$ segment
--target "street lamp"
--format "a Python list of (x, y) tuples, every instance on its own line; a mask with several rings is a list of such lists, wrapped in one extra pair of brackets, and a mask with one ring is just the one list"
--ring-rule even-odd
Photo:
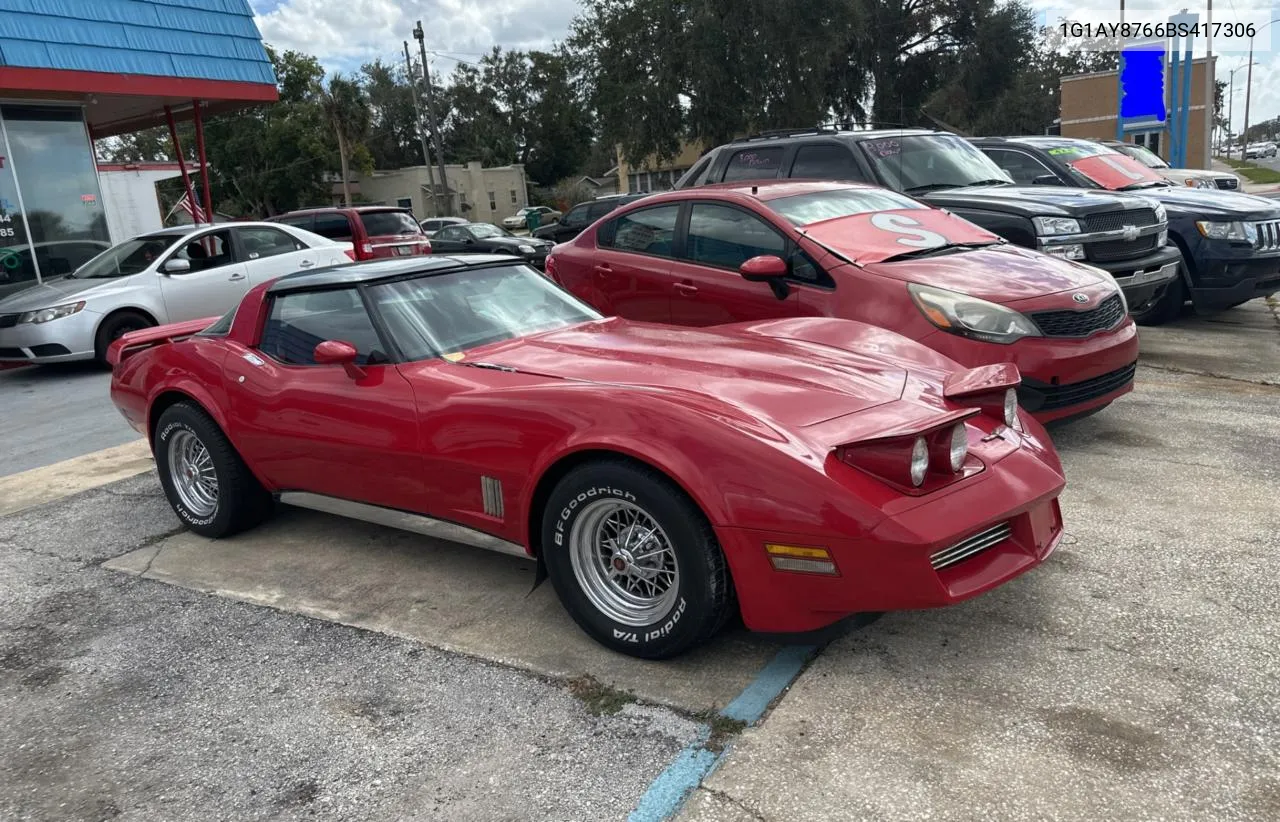
[(1246, 82), (1246, 98), (1244, 127), (1242, 134), (1241, 160), (1245, 161), (1247, 152), (1247, 134), (1249, 122), (1249, 118), (1251, 91), (1251, 69), (1254, 64), (1253, 57), (1253, 52), (1254, 36), (1278, 21), (1273, 19), (1250, 35), (1249, 60)]
[[(1229, 71), (1229, 76), (1228, 93), (1229, 97), (1228, 134), (1228, 139), (1234, 123), (1233, 116), (1234, 90), (1234, 76), (1236, 72), (1245, 68), (1245, 66), (1240, 66)], [(1227, 148), (1227, 155), (1229, 158), (1230, 150), (1231, 149)], [(1251, 61), (1250, 66), (1257, 64)]]

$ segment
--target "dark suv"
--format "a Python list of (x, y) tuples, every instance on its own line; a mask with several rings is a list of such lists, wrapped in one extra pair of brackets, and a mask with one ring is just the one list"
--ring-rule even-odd
[(532, 232), (532, 236), (538, 239), (548, 240), (556, 244), (570, 241), (599, 218), (626, 204), (649, 195), (646, 193), (607, 195), (573, 206), (557, 223), (539, 227)]
[(1172, 184), (1146, 165), (1105, 145), (1082, 139), (1047, 136), (1043, 137), (977, 138), (971, 141), (1005, 170), (1028, 167), (1038, 187), (1079, 186), (1101, 191), (1136, 191), (1163, 204), (1169, 217), (1169, 234), (1181, 250), (1184, 263), (1180, 275), (1148, 314), (1147, 321), (1160, 322), (1176, 318), (1188, 298), (1199, 311), (1217, 311), (1280, 292), (1280, 205), (1274, 200), (1235, 192), (1192, 188)]
[(812, 129), (803, 131), (772, 132), (714, 148), (675, 184), (678, 189), (719, 182), (783, 178), (804, 178), (865, 182), (896, 190), (967, 219), (1016, 244), (1065, 259), (1085, 262), (1109, 272), (1124, 291), (1130, 310), (1137, 312), (1154, 303), (1176, 276), (1180, 256), (1176, 247), (1166, 245), (1167, 225), (1163, 206), (1142, 197), (1108, 192), (1015, 185), (1009, 175), (964, 139), (949, 133), (923, 130), (863, 131)]
[(350, 208), (340, 207), (302, 209), (275, 217), (271, 220), (304, 229), (337, 241), (352, 243), (357, 260), (431, 254), (431, 242), (408, 209), (382, 206), (355, 206)]

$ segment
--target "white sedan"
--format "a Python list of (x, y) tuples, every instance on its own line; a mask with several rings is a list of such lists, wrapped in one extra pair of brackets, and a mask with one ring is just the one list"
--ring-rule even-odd
[(175, 227), (139, 236), (108, 249), (65, 277), (53, 277), (0, 300), (0, 364), (55, 362), (96, 358), (104, 362), (108, 345), (124, 333), (146, 327), (222, 314), (235, 305), (253, 286), (299, 270), (347, 264), (355, 260), (352, 244), (334, 241), (308, 231), (277, 223), (240, 222), (229, 224)]
[(509, 229), (528, 228), (530, 215), (536, 213), (539, 220), (539, 226), (549, 225), (558, 221), (562, 213), (545, 206), (530, 206), (522, 208), (513, 216), (504, 219), (502, 223), (503, 227)]

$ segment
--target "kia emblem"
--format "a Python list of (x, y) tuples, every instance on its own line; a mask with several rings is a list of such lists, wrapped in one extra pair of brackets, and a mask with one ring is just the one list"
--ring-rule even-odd
[(1075, 302), (1083, 304), (1088, 302), (1089, 298), (1086, 294), (1082, 293), (1077, 293), (1073, 295), (1073, 299)]
[(1122, 227), (1123, 235), (1123, 239), (1127, 242), (1132, 242), (1138, 239), (1140, 235), (1140, 231), (1138, 227), (1134, 225), (1125, 225)]

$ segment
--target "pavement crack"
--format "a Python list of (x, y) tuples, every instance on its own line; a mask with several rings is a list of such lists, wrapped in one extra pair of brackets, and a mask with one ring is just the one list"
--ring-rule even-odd
[(703, 785), (697, 789), (704, 791), (720, 801), (740, 810), (758, 822), (769, 822), (766, 816), (762, 813), (751, 807), (744, 802), (720, 790), (709, 788)]
[[(1205, 377), (1227, 381), (1271, 387), (1280, 387), (1280, 381), (1264, 379), (1251, 379), (1226, 375), (1203, 370), (1183, 368), (1176, 366), (1156, 364), (1148, 362), (1142, 362), (1143, 367), (1171, 373)], [(1280, 322), (1279, 317), (1276, 322)]]

